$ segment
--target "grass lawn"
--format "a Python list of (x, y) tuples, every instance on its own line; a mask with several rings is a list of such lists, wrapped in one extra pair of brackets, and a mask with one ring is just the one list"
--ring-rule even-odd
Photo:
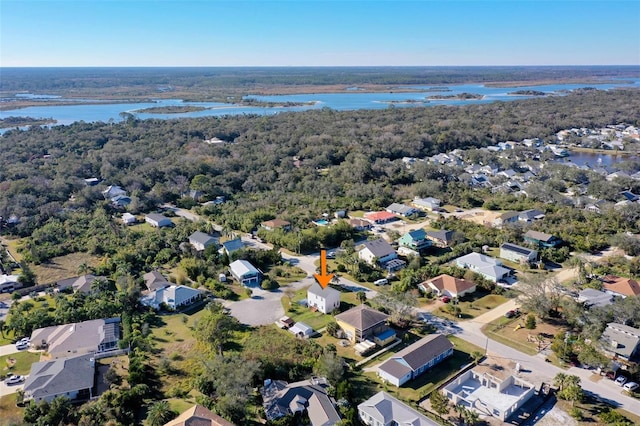
[(0, 335), (0, 346), (3, 346), (8, 344), (12, 344), (16, 338), (16, 337), (13, 330), (9, 331), (4, 331), (3, 336)]
[[(502, 295), (488, 294), (484, 293), (484, 295), (477, 298), (466, 296), (459, 301), (457, 305), (461, 310), (461, 319), (471, 319), (483, 314), (492, 309), (508, 301), (508, 299)], [(457, 319), (456, 317), (448, 312), (447, 308), (451, 303), (450, 301), (449, 303), (436, 309), (433, 313), (439, 316), (451, 319)]]
[(278, 265), (271, 268), (267, 271), (267, 275), (272, 279), (276, 280), (281, 286), (296, 282), (306, 277), (308, 275), (303, 270), (298, 267), (289, 265)]
[(543, 336), (542, 346), (547, 347), (550, 345), (554, 335), (566, 331), (566, 327), (550, 323), (543, 322), (538, 320), (535, 329), (531, 330), (524, 328), (525, 316), (509, 319), (502, 317), (495, 320), (483, 327), (482, 332), (494, 340), (530, 355), (536, 355), (539, 351), (539, 344), (537, 336)]
[(17, 398), (17, 394), (13, 394), (7, 395), (0, 397), (0, 426), (17, 425), (22, 424), (24, 409), (16, 406)]
[(54, 258), (48, 262), (38, 265), (33, 265), (31, 270), (36, 274), (38, 283), (41, 284), (52, 283), (62, 279), (78, 276), (78, 267), (83, 263), (90, 267), (96, 266), (99, 262), (99, 258), (90, 255), (86, 253), (74, 253), (63, 256)]
[[(580, 425), (600, 425), (604, 424), (599, 418), (598, 413), (599, 413), (609, 408), (625, 417), (633, 424), (640, 425), (640, 415), (628, 411), (623, 409), (610, 407), (609, 405), (604, 402), (599, 401), (592, 397), (588, 397), (581, 403), (576, 403), (575, 407), (581, 410), (583, 417), (578, 423)], [(572, 404), (567, 401), (558, 399), (557, 404), (559, 408), (568, 413), (572, 410)]]
[(2, 244), (6, 245), (7, 249), (14, 259), (19, 263), (22, 259), (22, 255), (18, 252), (18, 248), (26, 239), (22, 238), (10, 239), (2, 238)]
[(383, 390), (402, 400), (410, 402), (417, 402), (429, 395), (429, 393), (456, 375), (462, 367), (472, 361), (470, 354), (475, 351), (483, 352), (483, 349), (472, 344), (450, 335), (449, 339), (454, 345), (454, 351), (453, 355), (442, 362), (422, 375), (399, 388), (389, 384), (382, 383), (375, 373), (371, 372), (363, 373), (370, 379), (378, 383), (378, 390)]
[[(2, 370), (2, 375), (5, 376), (10, 373), (12, 374), (25, 375), (29, 374), (32, 363), (40, 361), (40, 353), (34, 353), (26, 351), (22, 351), (17, 353), (0, 357), (0, 367)], [(8, 361), (11, 359), (15, 360), (15, 363)]]

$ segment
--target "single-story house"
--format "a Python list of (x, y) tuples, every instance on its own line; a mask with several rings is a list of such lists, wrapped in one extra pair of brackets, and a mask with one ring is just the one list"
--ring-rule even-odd
[(519, 212), (511, 211), (502, 214), (493, 221), (493, 226), (496, 227), (501, 227), (507, 224), (512, 223), (516, 223), (518, 220)]
[(299, 413), (306, 411), (312, 426), (332, 426), (339, 423), (341, 419), (335, 407), (335, 401), (329, 396), (329, 385), (326, 379), (322, 377), (314, 377), (314, 378), (290, 384), (284, 381), (267, 379), (260, 391), (262, 396), (265, 415), (268, 421), (272, 421), (287, 415)]
[(231, 274), (238, 282), (244, 286), (249, 286), (260, 285), (261, 279), (261, 272), (256, 268), (248, 261), (239, 259), (233, 262), (229, 265), (229, 269)]
[(162, 227), (173, 226), (171, 219), (161, 214), (155, 213), (151, 213), (146, 215), (145, 216), (145, 222), (149, 224), (154, 227), (158, 227), (158, 228)]
[(124, 190), (120, 187), (116, 185), (112, 185), (112, 186), (107, 187), (107, 189), (103, 191), (102, 192), (103, 195), (105, 199), (110, 200), (117, 196), (124, 195), (126, 195), (126, 191)]
[(364, 219), (374, 224), (382, 224), (397, 220), (399, 220), (395, 214), (385, 211), (381, 211), (379, 212), (368, 212), (364, 214)]
[(121, 221), (126, 225), (132, 225), (136, 223), (137, 223), (137, 218), (133, 214), (126, 212), (122, 215)]
[(431, 334), (423, 338), (397, 353), (381, 364), (378, 368), (378, 374), (381, 379), (398, 387), (424, 373), (427, 369), (432, 367), (453, 354), (453, 345), (443, 334)]
[(357, 231), (363, 231), (370, 230), (372, 227), (372, 223), (362, 219), (355, 218), (349, 220), (349, 225)]
[(291, 229), (291, 223), (287, 221), (280, 219), (272, 219), (274, 220), (270, 220), (262, 222), (261, 225), (264, 229), (271, 230), (281, 229), (284, 231), (290, 231)]
[(151, 291), (148, 294), (141, 297), (139, 302), (143, 305), (148, 306), (156, 310), (161, 308), (163, 304), (174, 310), (191, 304), (201, 299), (202, 293), (198, 290), (187, 286), (171, 284), (171, 285)]
[(636, 280), (628, 278), (621, 277), (613, 275), (607, 275), (603, 281), (603, 290), (606, 292), (623, 297), (632, 296), (636, 296), (640, 295), (640, 286)]
[(447, 398), (455, 405), (462, 405), (478, 412), (479, 414), (494, 417), (504, 422), (529, 400), (535, 393), (534, 385), (514, 375), (510, 367), (513, 362), (496, 359), (485, 360), (485, 362), (462, 374), (445, 386), (442, 391)]
[(524, 222), (528, 222), (529, 223), (534, 221), (535, 220), (539, 220), (544, 218), (545, 217), (545, 213), (537, 209), (530, 209), (520, 212), (518, 215), (518, 221)]
[(430, 211), (436, 210), (440, 208), (441, 200), (431, 197), (423, 198), (415, 197), (411, 204), (415, 207), (423, 210)]
[(538, 258), (538, 251), (510, 243), (503, 243), (500, 247), (500, 257), (504, 259), (524, 264), (525, 263), (534, 263)]
[(403, 204), (397, 203), (393, 203), (387, 207), (386, 211), (390, 213), (406, 217), (410, 216), (414, 214), (418, 214), (420, 211), (417, 209)]
[(430, 240), (426, 239), (426, 235), (425, 231), (421, 229), (410, 231), (403, 235), (398, 241), (400, 246), (407, 247), (419, 251), (427, 248), (431, 246), (432, 242)]
[(537, 245), (539, 247), (552, 248), (557, 246), (563, 242), (560, 239), (550, 234), (542, 232), (532, 230), (528, 230), (524, 235), (524, 241)]
[(640, 357), (640, 329), (617, 323), (608, 323), (601, 337), (600, 341), (602, 349), (609, 355), (616, 359), (620, 359), (627, 362), (637, 362)]
[(31, 346), (45, 349), (52, 359), (78, 355), (108, 352), (117, 349), (121, 334), (120, 329), (120, 318), (100, 319), (35, 329), (31, 335)]
[(371, 426), (438, 426), (439, 424), (402, 402), (382, 391), (380, 391), (369, 399), (358, 405), (358, 414), (359, 418), (364, 425)]
[(12, 275), (0, 274), (0, 293), (6, 293), (4, 292), (11, 293), (16, 289), (22, 287), (18, 280), (19, 275)]
[(61, 280), (56, 282), (56, 287), (60, 290), (64, 290), (68, 288), (72, 288), (74, 292), (81, 292), (87, 294), (92, 291), (92, 286), (95, 281), (102, 281), (106, 282), (107, 278), (103, 276), (95, 276), (91, 274), (87, 274), (78, 277), (74, 277)]
[(340, 292), (328, 286), (323, 289), (318, 283), (314, 283), (307, 291), (307, 303), (309, 308), (315, 308), (319, 311), (325, 314), (329, 314), (340, 306)]
[(123, 208), (131, 204), (132, 200), (129, 196), (125, 195), (119, 195), (110, 199), (111, 203), (112, 206), (116, 208)]
[(151, 271), (143, 275), (143, 279), (148, 290), (152, 291), (166, 287), (167, 287), (173, 284), (167, 280), (160, 272), (155, 271)]
[(446, 230), (440, 230), (436, 231), (426, 231), (425, 235), (426, 239), (431, 240), (434, 246), (441, 247), (449, 247), (453, 240), (454, 235), (454, 231)]
[(165, 426), (233, 426), (235, 425), (201, 405), (195, 403), (192, 407), (185, 411), (176, 418), (163, 425)]
[(188, 239), (190, 244), (198, 251), (203, 251), (208, 247), (212, 245), (217, 245), (219, 240), (203, 232), (199, 231), (195, 231), (194, 233), (190, 235)]
[(26, 380), (23, 388), (25, 401), (33, 400), (37, 402), (44, 401), (50, 402), (57, 397), (63, 396), (72, 400), (84, 401), (92, 398), (95, 381), (95, 362), (92, 355), (83, 355), (38, 362), (32, 364), (30, 373)]
[(237, 238), (230, 240), (226, 241), (221, 244), (222, 246), (220, 250), (220, 254), (225, 253), (229, 256), (233, 253), (239, 250), (241, 250), (244, 246), (241, 238)]
[(512, 271), (502, 266), (502, 262), (489, 256), (473, 252), (456, 259), (456, 265), (462, 268), (469, 269), (481, 275), (487, 279), (494, 282), (500, 281), (511, 273)]
[(288, 331), (292, 333), (297, 337), (307, 338), (313, 335), (315, 333), (314, 332), (313, 328), (305, 323), (301, 322), (296, 322), (295, 324), (288, 329)]
[(583, 304), (588, 307), (594, 306), (599, 307), (607, 306), (611, 304), (615, 301), (615, 296), (609, 293), (604, 292), (596, 289), (587, 288), (582, 290), (578, 293), (577, 301)]
[(446, 274), (442, 274), (434, 278), (432, 278), (421, 283), (418, 286), (422, 291), (427, 292), (433, 291), (436, 295), (441, 296), (445, 295), (451, 297), (460, 297), (466, 294), (473, 293), (476, 289), (476, 285), (474, 282), (464, 279), (460, 279)]
[(382, 333), (389, 329), (387, 324), (388, 315), (362, 304), (337, 315), (335, 317), (336, 322), (344, 332), (349, 340), (353, 342), (359, 342), (372, 339), (377, 335)]

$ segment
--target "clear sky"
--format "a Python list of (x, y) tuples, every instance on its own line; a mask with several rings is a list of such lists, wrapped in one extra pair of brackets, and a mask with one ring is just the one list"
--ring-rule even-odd
[(612, 1), (573, 0), (567, 1), (535, 0), (399, 1), (335, 0), (244, 1), (204, 0), (74, 0), (0, 0), (0, 66), (333, 66), (411, 65), (426, 66), (449, 65), (640, 65), (640, 0)]

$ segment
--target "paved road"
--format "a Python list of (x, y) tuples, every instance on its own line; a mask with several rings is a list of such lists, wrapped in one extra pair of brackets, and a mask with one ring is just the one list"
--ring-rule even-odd
[(9, 345), (0, 346), (0, 356), (10, 355), (16, 353), (21, 352), (15, 348), (17, 347), (13, 344), (9, 344)]

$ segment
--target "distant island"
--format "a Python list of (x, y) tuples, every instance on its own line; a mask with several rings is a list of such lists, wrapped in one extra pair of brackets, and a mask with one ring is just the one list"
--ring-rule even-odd
[(426, 100), (414, 99), (408, 99), (404, 100), (397, 100), (381, 101), (382, 103), (391, 104), (423, 104), (428, 103), (430, 102)]
[(166, 106), (150, 107), (134, 111), (138, 113), (161, 114), (170, 114), (187, 113), (194, 112), (203, 111), (208, 108), (200, 106), (182, 105), (182, 106), (175, 105), (173, 106)]
[(424, 92), (449, 92), (453, 90), (445, 86), (435, 86), (437, 87), (432, 87), (425, 89), (424, 88)]
[(484, 98), (484, 95), (472, 93), (463, 92), (463, 93), (452, 95), (432, 95), (427, 97), (428, 100), (480, 100)]
[(34, 126), (57, 123), (57, 121), (51, 118), (36, 118), (17, 116), (10, 116), (0, 120), (0, 128), (18, 127), (27, 126)]
[(318, 101), (294, 102), (290, 101), (282, 102), (274, 102), (260, 101), (254, 98), (245, 98), (238, 104), (245, 106), (255, 106), (272, 108), (277, 107), (282, 107), (286, 108), (291, 107), (299, 107), (304, 106), (315, 105)]
[(546, 92), (534, 90), (516, 90), (518, 91), (510, 92), (509, 95), (522, 96), (546, 96), (547, 94)]

